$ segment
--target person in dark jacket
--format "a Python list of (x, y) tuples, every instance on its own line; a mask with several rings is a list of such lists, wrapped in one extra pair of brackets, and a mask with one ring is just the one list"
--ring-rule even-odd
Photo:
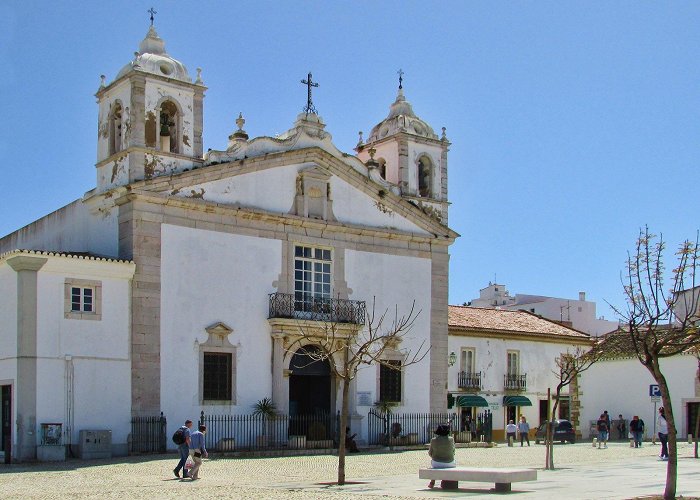
[(642, 444), (645, 422), (636, 415), (635, 415), (630, 423), (630, 430), (632, 434), (635, 448), (641, 448)]
[(606, 414), (601, 414), (599, 420), (597, 421), (598, 439), (598, 449), (601, 449), (601, 442), (604, 448), (607, 448), (607, 444), (609, 431), (609, 418), (606, 418)]

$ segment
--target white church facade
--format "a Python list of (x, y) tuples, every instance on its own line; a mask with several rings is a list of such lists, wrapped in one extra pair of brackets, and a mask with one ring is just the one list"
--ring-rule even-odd
[(113, 454), (126, 454), (132, 416), (167, 415), (171, 433), (186, 417), (195, 421), (201, 411), (216, 414), (249, 414), (257, 401), (269, 397), (283, 414), (340, 411), (340, 382), (328, 372), (294, 364), (300, 321), (322, 323), (331, 318), (352, 334), (364, 328), (365, 312), (375, 300), (377, 310), (421, 311), (411, 332), (391, 355), (400, 366), (403, 352), (428, 344), (431, 349), (421, 363), (388, 372), (373, 364), (362, 369), (350, 389), (352, 432), (367, 433), (362, 417), (377, 400), (393, 401), (404, 413), (447, 410), (448, 320), (448, 249), (459, 235), (448, 228), (447, 155), (450, 142), (417, 117), (400, 88), (389, 114), (350, 155), (337, 150), (311, 102), (286, 133), (275, 137), (248, 138), (241, 115), (225, 150), (204, 152), (202, 137), (205, 87), (198, 70), (194, 83), (183, 64), (166, 54), (164, 43), (152, 26), (133, 60), (97, 91), (99, 122), (95, 188), (76, 201), (0, 239), (0, 289), (6, 299), (0, 307), (0, 383), (3, 399), (2, 449), (20, 461), (37, 458), (48, 424), (62, 424), (64, 444), (76, 443), (80, 429), (111, 429)]

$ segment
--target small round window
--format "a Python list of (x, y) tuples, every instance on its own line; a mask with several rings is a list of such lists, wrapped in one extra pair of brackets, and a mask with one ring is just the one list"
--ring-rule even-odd
[(160, 70), (163, 74), (168, 75), (170, 75), (173, 71), (173, 69), (171, 65), (166, 63), (161, 63), (160, 66)]

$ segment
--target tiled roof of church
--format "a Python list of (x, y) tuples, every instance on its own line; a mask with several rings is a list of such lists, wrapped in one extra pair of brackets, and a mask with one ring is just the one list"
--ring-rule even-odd
[(448, 309), (448, 327), (453, 328), (494, 333), (501, 332), (511, 334), (521, 334), (531, 336), (559, 337), (572, 339), (587, 340), (590, 336), (582, 332), (526, 311), (515, 310), (517, 311), (461, 306), (454, 306), (450, 305)]
[(65, 257), (77, 259), (99, 261), (118, 263), (128, 263), (133, 264), (133, 261), (124, 259), (118, 259), (94, 254), (87, 252), (71, 252), (55, 251), (35, 250), (17, 249), (0, 254), (0, 260), (16, 254), (26, 254), (46, 256), (52, 256)]

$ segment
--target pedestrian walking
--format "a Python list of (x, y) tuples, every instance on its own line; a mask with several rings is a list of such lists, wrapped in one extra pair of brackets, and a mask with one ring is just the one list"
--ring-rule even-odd
[[(506, 427), (506, 437), (508, 445), (508, 446), (512, 446), (515, 441), (516, 438), (517, 426), (515, 425), (513, 420), (510, 420)], [(512, 437), (512, 442), (511, 440)]]
[(203, 457), (208, 457), (208, 453), (205, 447), (205, 439), (206, 425), (199, 425), (198, 430), (191, 433), (190, 442), (190, 448), (189, 452), (193, 460), (193, 466), (190, 471), (190, 476), (193, 481), (199, 479), (198, 473), (201, 466)]
[(618, 439), (620, 440), (624, 440), (625, 438), (626, 425), (624, 420), (622, 414), (619, 414), (618, 418), (618, 422), (616, 427), (618, 432)]
[(609, 432), (609, 426), (608, 424), (609, 420), (609, 416), (606, 420), (606, 415), (601, 413), (599, 420), (597, 421), (598, 439), (598, 449), (601, 449), (601, 443), (603, 443), (603, 447), (607, 449), (607, 444)]
[(185, 465), (189, 454), (189, 447), (191, 440), (191, 434), (192, 420), (186, 420), (183, 426), (180, 427), (173, 436), (173, 440), (178, 446), (178, 450), (180, 459), (175, 469), (173, 469), (174, 475), (179, 478), (180, 476), (179, 471), (183, 470), (183, 479), (189, 476), (185, 469)]
[(644, 430), (645, 422), (636, 415), (635, 415), (630, 423), (630, 432), (632, 433), (632, 437), (634, 441), (634, 447), (639, 449), (642, 445)]
[(658, 411), (659, 411), (659, 415), (657, 418), (657, 424), (658, 436), (661, 443), (661, 449), (660, 460), (669, 460), (668, 451), (668, 424), (665, 415), (665, 411), (663, 407), (660, 407)]
[(520, 443), (522, 448), (524, 439), (527, 441), (527, 445), (530, 446), (529, 435), (530, 428), (529, 424), (526, 420), (526, 416), (521, 416), (518, 425), (518, 431), (520, 435)]

